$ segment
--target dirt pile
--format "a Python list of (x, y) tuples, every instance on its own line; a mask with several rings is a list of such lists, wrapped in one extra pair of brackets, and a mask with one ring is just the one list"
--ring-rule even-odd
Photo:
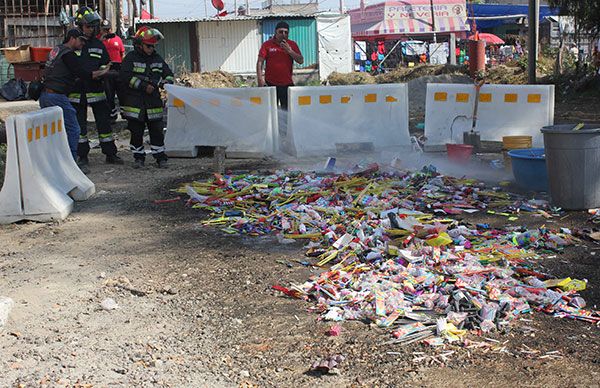
[(327, 80), (330, 85), (352, 85), (371, 84), (375, 84), (375, 77), (374, 77), (368, 73), (352, 72), (354, 73), (342, 73), (334, 72), (329, 75)]
[(333, 72), (328, 78), (329, 85), (349, 85), (372, 84), (400, 83), (405, 82), (426, 76), (453, 75), (467, 75), (467, 68), (464, 66), (442, 65), (421, 65), (411, 68), (403, 67), (395, 69), (387, 73), (381, 74), (374, 76), (368, 73), (341, 73)]
[(180, 84), (187, 87), (198, 88), (222, 88), (237, 87), (235, 78), (232, 74), (222, 71), (213, 71), (215, 72), (191, 73), (186, 73), (182, 74), (178, 82)]
[(513, 65), (514, 66), (504, 65), (498, 65), (487, 69), (486, 74), (486, 83), (497, 84), (528, 84), (528, 75), (526, 70), (519, 66)]
[(381, 74), (376, 77), (376, 82), (380, 84), (391, 83), (396, 83), (407, 82), (411, 80), (426, 76), (435, 76), (448, 74), (453, 75), (464, 75), (468, 74), (467, 66), (445, 65), (421, 65), (411, 68), (406, 67), (398, 68), (387, 73)]

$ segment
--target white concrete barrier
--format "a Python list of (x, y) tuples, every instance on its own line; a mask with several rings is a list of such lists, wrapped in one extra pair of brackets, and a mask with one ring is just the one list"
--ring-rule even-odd
[(72, 210), (74, 200), (87, 200), (95, 191), (95, 186), (79, 169), (72, 157), (63, 125), (62, 108), (52, 107), (33, 112), (9, 117), (6, 122), (8, 152), (4, 183), (0, 195), (0, 223), (12, 223), (20, 220), (47, 221), (65, 219)]
[[(503, 136), (527, 135), (532, 137), (533, 147), (543, 147), (543, 138), (540, 129), (544, 126), (553, 124), (554, 116), (554, 85), (483, 85), (480, 90), (476, 126), (476, 131), (480, 132), (481, 139), (489, 141), (501, 141)], [(476, 94), (474, 85), (462, 84), (430, 84), (427, 87), (425, 125), (426, 149), (433, 149), (445, 146), (446, 143), (463, 143), (463, 132), (471, 130), (474, 110), (474, 102)]]
[(227, 157), (271, 155), (278, 149), (278, 129), (275, 87), (250, 88), (196, 89), (167, 85), (168, 99), (167, 131), (165, 140), (166, 154), (175, 157), (197, 157), (199, 146), (225, 146)]
[(285, 142), (297, 156), (335, 151), (340, 144), (357, 143), (371, 144), (375, 148), (401, 146), (411, 146), (408, 128), (408, 92), (406, 84), (387, 84), (385, 85), (352, 85), (319, 87), (291, 87), (288, 92), (288, 125)]

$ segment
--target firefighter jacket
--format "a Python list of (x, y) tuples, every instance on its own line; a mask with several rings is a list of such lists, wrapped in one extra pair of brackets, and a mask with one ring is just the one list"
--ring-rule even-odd
[[(163, 116), (163, 102), (160, 93), (159, 87), (166, 83), (173, 83), (173, 73), (167, 64), (159, 54), (154, 51), (150, 56), (143, 53), (138, 47), (133, 51), (129, 52), (125, 57), (122, 64), (119, 77), (122, 90), (123, 100), (121, 106), (123, 118), (141, 121), (153, 121), (162, 120)], [(146, 94), (146, 87), (150, 84), (154, 87), (154, 91), (150, 94)]]
[[(95, 37), (91, 37), (86, 43), (83, 50), (74, 52), (78, 55), (81, 66), (85, 71), (90, 73), (102, 68), (110, 62), (110, 58), (104, 44)], [(103, 79), (90, 79), (85, 80), (77, 79), (75, 90), (68, 95), (70, 102), (78, 104), (92, 104), (106, 99)]]

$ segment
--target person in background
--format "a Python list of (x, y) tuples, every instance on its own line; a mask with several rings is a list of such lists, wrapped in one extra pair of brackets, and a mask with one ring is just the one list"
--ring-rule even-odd
[[(117, 149), (114, 142), (110, 119), (110, 109), (106, 97), (103, 79), (82, 79), (78, 83), (75, 91), (69, 94), (69, 99), (76, 109), (79, 124), (81, 131), (78, 150), (79, 163), (87, 166), (90, 147), (87, 132), (87, 116), (88, 106), (92, 107), (102, 153), (106, 155), (106, 164), (123, 164), (123, 160), (117, 155)], [(86, 44), (79, 53), (79, 63), (86, 71), (90, 72), (110, 67), (110, 59), (103, 43), (97, 38), (101, 19), (97, 12), (86, 6), (81, 6), (76, 13), (75, 23), (87, 38)]]
[(524, 51), (521, 44), (519, 40), (517, 40), (515, 46), (516, 53), (518, 57), (519, 57), (523, 56), (524, 52)]
[(282, 21), (277, 24), (275, 28), (275, 35), (270, 39), (264, 42), (259, 50), (256, 70), (257, 72), (257, 82), (259, 87), (267, 85), (276, 87), (277, 100), (282, 109), (287, 110), (288, 106), (287, 93), (288, 88), (294, 85), (292, 77), (294, 60), (299, 64), (303, 63), (304, 59), (296, 42), (288, 39), (289, 31), (289, 25)]
[[(40, 108), (55, 106), (61, 107), (63, 111), (64, 125), (69, 145), (73, 158), (77, 160), (77, 154), (80, 129), (75, 108), (71, 104), (67, 95), (75, 89), (75, 79), (90, 80), (102, 77), (108, 72), (108, 68), (91, 72), (86, 70), (81, 66), (75, 53), (83, 48), (88, 38), (78, 29), (71, 29), (66, 34), (62, 44), (54, 48), (50, 53), (44, 69), (44, 86), (39, 99)], [(86, 164), (79, 166), (84, 173), (90, 172)]]
[(594, 46), (592, 59), (594, 68), (596, 69), (596, 74), (600, 74), (600, 51), (598, 47), (596, 46)]
[(131, 133), (130, 145), (134, 158), (134, 168), (142, 168), (145, 164), (145, 153), (143, 141), (143, 136), (146, 125), (148, 127), (152, 154), (155, 159), (158, 168), (167, 168), (167, 158), (165, 152), (163, 126), (163, 102), (159, 88), (166, 83), (172, 84), (174, 80), (172, 71), (164, 60), (155, 50), (155, 45), (164, 38), (158, 29), (143, 26), (136, 33), (133, 40), (134, 50), (128, 53), (124, 58), (119, 76), (120, 82), (123, 88), (122, 114), (127, 120), (127, 126)]
[(111, 123), (116, 122), (119, 112), (118, 107), (115, 103), (115, 95), (118, 94), (117, 83), (118, 75), (125, 52), (124, 44), (121, 38), (111, 31), (111, 23), (108, 19), (101, 22), (101, 29), (100, 38), (107, 50), (111, 63), (111, 71), (105, 79), (105, 90), (109, 106), (111, 110)]

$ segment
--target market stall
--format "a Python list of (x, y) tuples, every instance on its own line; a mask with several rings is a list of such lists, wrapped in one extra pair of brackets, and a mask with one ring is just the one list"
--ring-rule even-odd
[[(467, 9), (465, 0), (439, 0), (432, 5), (429, 0), (408, 0), (404, 1), (388, 1), (349, 11), (351, 19), (352, 36), (355, 42), (360, 42), (355, 59), (355, 65), (361, 66), (366, 70), (375, 69), (386, 61), (393, 57), (389, 63), (398, 63), (403, 60), (405, 53), (414, 53), (417, 46), (417, 58), (410, 62), (420, 62), (424, 60), (428, 62), (445, 63), (450, 49), (450, 35), (454, 33), (457, 38), (464, 38), (469, 28), (467, 21)], [(398, 46), (407, 41), (412, 41), (401, 46), (402, 51), (398, 52)], [(425, 48), (425, 53), (421, 52), (421, 45)], [(426, 58), (422, 57), (424, 53)]]

